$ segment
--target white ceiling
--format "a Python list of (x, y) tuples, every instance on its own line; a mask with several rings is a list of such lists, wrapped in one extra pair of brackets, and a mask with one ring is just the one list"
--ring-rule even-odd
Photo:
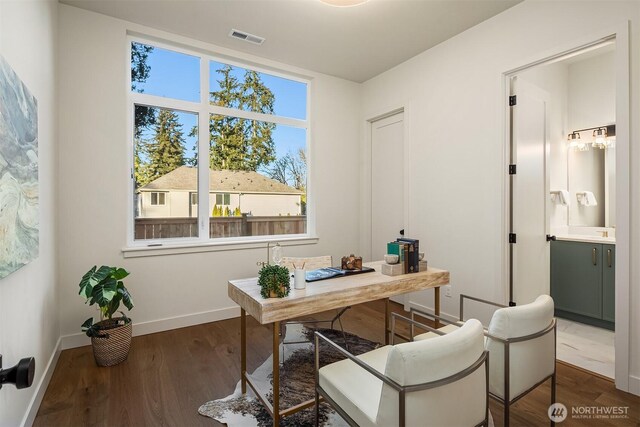
[[(236, 50), (358, 82), (365, 81), (515, 5), (523, 0), (370, 0), (363, 5), (342, 8), (330, 6), (318, 0), (59, 0), (63, 3)], [(261, 46), (229, 38), (228, 33), (233, 28), (267, 38)]]

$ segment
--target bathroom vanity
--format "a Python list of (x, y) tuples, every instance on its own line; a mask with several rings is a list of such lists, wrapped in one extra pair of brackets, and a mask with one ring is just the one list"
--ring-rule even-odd
[(595, 236), (558, 236), (556, 241), (551, 241), (551, 274), (550, 278), (551, 292), (555, 305), (556, 316), (613, 330), (615, 325), (615, 247), (614, 240), (610, 238), (599, 238)]

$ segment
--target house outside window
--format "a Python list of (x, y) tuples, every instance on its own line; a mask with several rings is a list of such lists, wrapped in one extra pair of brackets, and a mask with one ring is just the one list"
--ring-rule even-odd
[(131, 89), (129, 93), (132, 121), (132, 199), (136, 204), (130, 241), (144, 243), (169, 239), (192, 240), (196, 243), (221, 238), (235, 238), (290, 235), (307, 235), (307, 163), (309, 118), (308, 111), (309, 81), (274, 71), (265, 71), (198, 52), (131, 37)]

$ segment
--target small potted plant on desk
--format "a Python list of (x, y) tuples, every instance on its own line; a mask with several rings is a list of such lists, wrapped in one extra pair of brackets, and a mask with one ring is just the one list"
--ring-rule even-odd
[(125, 269), (121, 268), (105, 266), (99, 268), (95, 266), (83, 276), (79, 285), (80, 289), (79, 294), (86, 299), (90, 306), (97, 305), (101, 313), (101, 321), (94, 323), (92, 318), (87, 319), (82, 325), (82, 329), (91, 338), (94, 357), (98, 366), (113, 366), (127, 359), (130, 348), (132, 333), (132, 327), (131, 320), (123, 312), (121, 317), (112, 317), (118, 311), (121, 301), (129, 311), (133, 308), (133, 301), (122, 280), (130, 274)]
[(275, 265), (265, 265), (259, 270), (258, 284), (261, 289), (261, 296), (264, 298), (282, 298), (288, 295), (290, 290), (290, 272), (286, 267)]

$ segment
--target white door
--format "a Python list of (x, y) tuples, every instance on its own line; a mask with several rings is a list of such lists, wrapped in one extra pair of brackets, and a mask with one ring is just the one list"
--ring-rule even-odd
[(550, 294), (550, 245), (546, 238), (549, 230), (549, 219), (547, 208), (550, 202), (548, 157), (549, 151), (547, 110), (549, 94), (518, 76), (512, 80), (512, 93), (516, 94), (516, 105), (512, 107), (513, 153), (513, 161), (516, 166), (516, 173), (512, 176), (512, 231), (516, 236), (516, 243), (510, 245), (512, 252), (512, 290), (511, 301), (519, 305), (529, 303), (542, 294)]
[(404, 229), (404, 184), (404, 160), (403, 113), (402, 112), (371, 122), (371, 154), (372, 158), (371, 207), (371, 245), (371, 252), (372, 260), (381, 260), (386, 252), (386, 244), (396, 239), (399, 235), (400, 230)]

